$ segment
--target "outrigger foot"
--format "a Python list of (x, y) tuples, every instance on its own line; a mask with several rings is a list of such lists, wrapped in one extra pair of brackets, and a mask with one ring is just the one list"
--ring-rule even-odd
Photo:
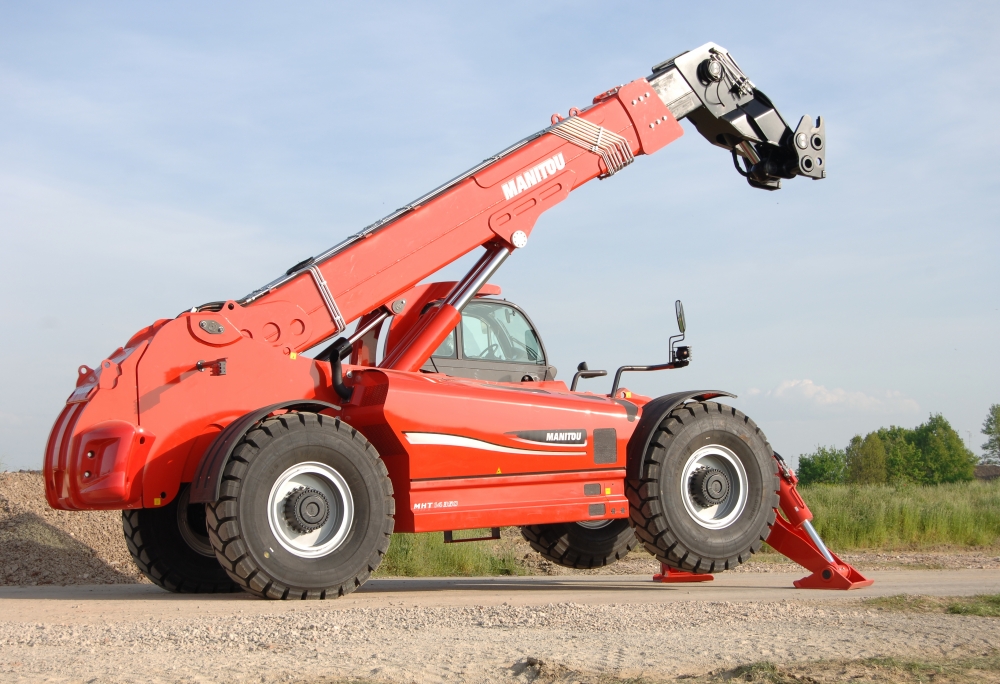
[(666, 583), (705, 582), (714, 580), (714, 575), (707, 573), (693, 573), (685, 571), (681, 571), (661, 563), (661, 572), (653, 576), (653, 581), (657, 582)]

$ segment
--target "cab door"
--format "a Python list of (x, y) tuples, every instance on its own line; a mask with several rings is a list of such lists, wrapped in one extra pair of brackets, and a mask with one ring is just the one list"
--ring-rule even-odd
[(455, 376), (503, 382), (555, 380), (556, 369), (548, 364), (543, 344), (526, 314), (510, 302), (475, 298), (463, 309), (461, 323), (443, 343), (421, 370)]

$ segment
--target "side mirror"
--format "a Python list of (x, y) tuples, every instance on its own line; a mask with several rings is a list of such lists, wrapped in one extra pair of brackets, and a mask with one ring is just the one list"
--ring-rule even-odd
[(676, 364), (674, 367), (682, 367), (688, 365), (690, 358), (690, 347), (686, 346), (676, 346), (685, 339), (686, 329), (686, 322), (683, 305), (681, 300), (675, 300), (675, 311), (677, 323), (680, 333), (681, 334), (672, 336), (668, 340), (670, 352), (671, 363)]

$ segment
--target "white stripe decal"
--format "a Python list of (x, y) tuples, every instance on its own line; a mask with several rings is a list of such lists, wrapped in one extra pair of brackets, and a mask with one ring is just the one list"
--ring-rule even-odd
[(521, 449), (499, 445), (471, 438), (456, 435), (437, 433), (411, 432), (403, 432), (406, 438), (411, 445), (455, 446), (504, 453), (531, 455), (582, 456), (586, 456), (586, 451), (550, 451)]

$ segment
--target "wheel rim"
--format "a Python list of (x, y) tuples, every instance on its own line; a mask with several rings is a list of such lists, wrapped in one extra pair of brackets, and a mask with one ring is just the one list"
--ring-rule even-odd
[[(347, 482), (339, 472), (326, 464), (315, 462), (299, 463), (288, 469), (277, 478), (270, 491), (267, 508), (269, 527), (281, 546), (294, 555), (304, 558), (318, 558), (333, 552), (343, 543), (351, 528), (354, 516), (354, 503)], [(328, 514), (318, 528), (305, 531), (300, 529), (288, 518), (288, 500), (299, 501), (294, 495), (302, 489), (318, 492), (322, 496), (313, 496), (312, 500), (320, 500), (329, 507)]]
[[(698, 525), (708, 529), (721, 529), (727, 527), (736, 521), (746, 508), (748, 483), (745, 467), (733, 451), (720, 445), (708, 445), (698, 449), (687, 460), (680, 481), (680, 494), (687, 512)], [(692, 492), (692, 481), (702, 470), (713, 469), (722, 473), (728, 482), (728, 491), (718, 504), (705, 506), (703, 501), (699, 501)]]
[(200, 555), (215, 558), (215, 552), (211, 544), (206, 528), (204, 506), (199, 504), (193, 505), (189, 504), (190, 496), (190, 488), (185, 488), (178, 497), (177, 508), (177, 520), (178, 530), (186, 545)]

